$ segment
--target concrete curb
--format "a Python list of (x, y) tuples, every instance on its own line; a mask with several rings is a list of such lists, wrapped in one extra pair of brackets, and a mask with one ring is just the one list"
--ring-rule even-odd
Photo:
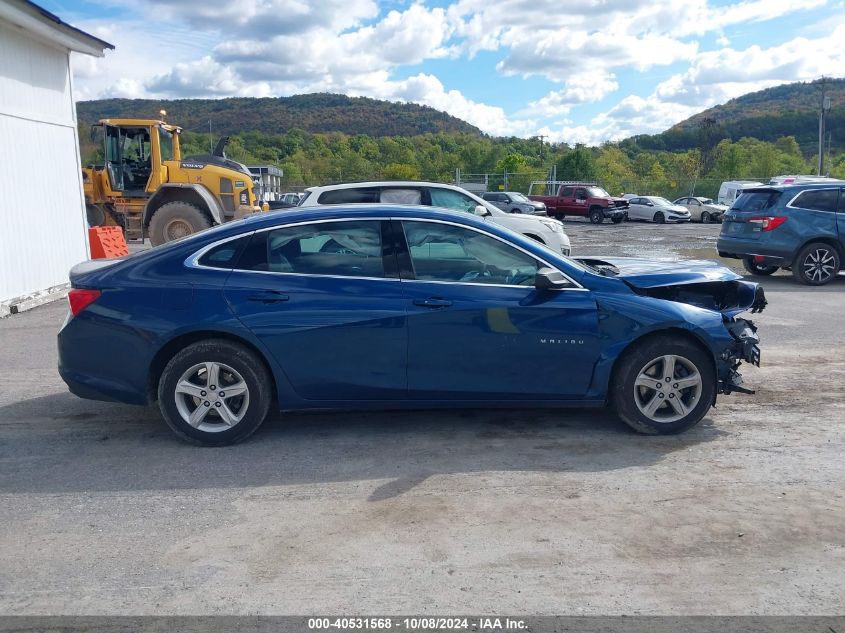
[(28, 310), (51, 302), (66, 297), (71, 285), (68, 283), (52, 287), (0, 303), (0, 318), (2, 318)]

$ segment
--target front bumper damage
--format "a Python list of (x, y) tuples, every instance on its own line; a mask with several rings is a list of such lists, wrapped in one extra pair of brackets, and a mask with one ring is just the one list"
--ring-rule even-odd
[(735, 318), (726, 321), (725, 325), (734, 340), (732, 344), (717, 358), (718, 380), (717, 393), (728, 394), (736, 392), (754, 395), (755, 391), (744, 387), (742, 377), (738, 370), (743, 361), (760, 367), (761, 357), (757, 328), (751, 320)]

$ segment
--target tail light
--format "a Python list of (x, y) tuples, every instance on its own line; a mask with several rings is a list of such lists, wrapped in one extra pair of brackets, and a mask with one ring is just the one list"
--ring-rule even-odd
[(75, 317), (101, 296), (101, 291), (88, 289), (71, 289), (68, 295), (69, 306), (72, 314)]
[(752, 223), (759, 224), (763, 232), (774, 230), (787, 221), (787, 217), (783, 216), (756, 216), (749, 218), (748, 222)]

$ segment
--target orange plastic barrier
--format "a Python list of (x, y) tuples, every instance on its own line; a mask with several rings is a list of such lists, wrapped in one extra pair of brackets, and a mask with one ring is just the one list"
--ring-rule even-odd
[(103, 227), (88, 228), (91, 255), (91, 259), (121, 257), (129, 254), (127, 243), (124, 238), (122, 229), (117, 226), (107, 226)]

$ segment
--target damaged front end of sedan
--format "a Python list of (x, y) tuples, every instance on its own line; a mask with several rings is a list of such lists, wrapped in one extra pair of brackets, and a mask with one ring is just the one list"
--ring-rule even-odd
[(749, 311), (753, 314), (762, 312), (768, 304), (763, 288), (756, 283), (744, 281), (741, 276), (712, 261), (659, 262), (630, 258), (581, 257), (579, 261), (607, 276), (618, 277), (638, 295), (690, 305), (721, 314), (723, 324), (732, 341), (715, 358), (718, 378), (717, 393), (724, 394), (738, 393), (753, 394), (754, 390), (744, 387), (739, 368), (744, 361), (759, 367), (761, 360), (760, 341), (755, 324), (749, 319), (738, 317), (741, 313)]

